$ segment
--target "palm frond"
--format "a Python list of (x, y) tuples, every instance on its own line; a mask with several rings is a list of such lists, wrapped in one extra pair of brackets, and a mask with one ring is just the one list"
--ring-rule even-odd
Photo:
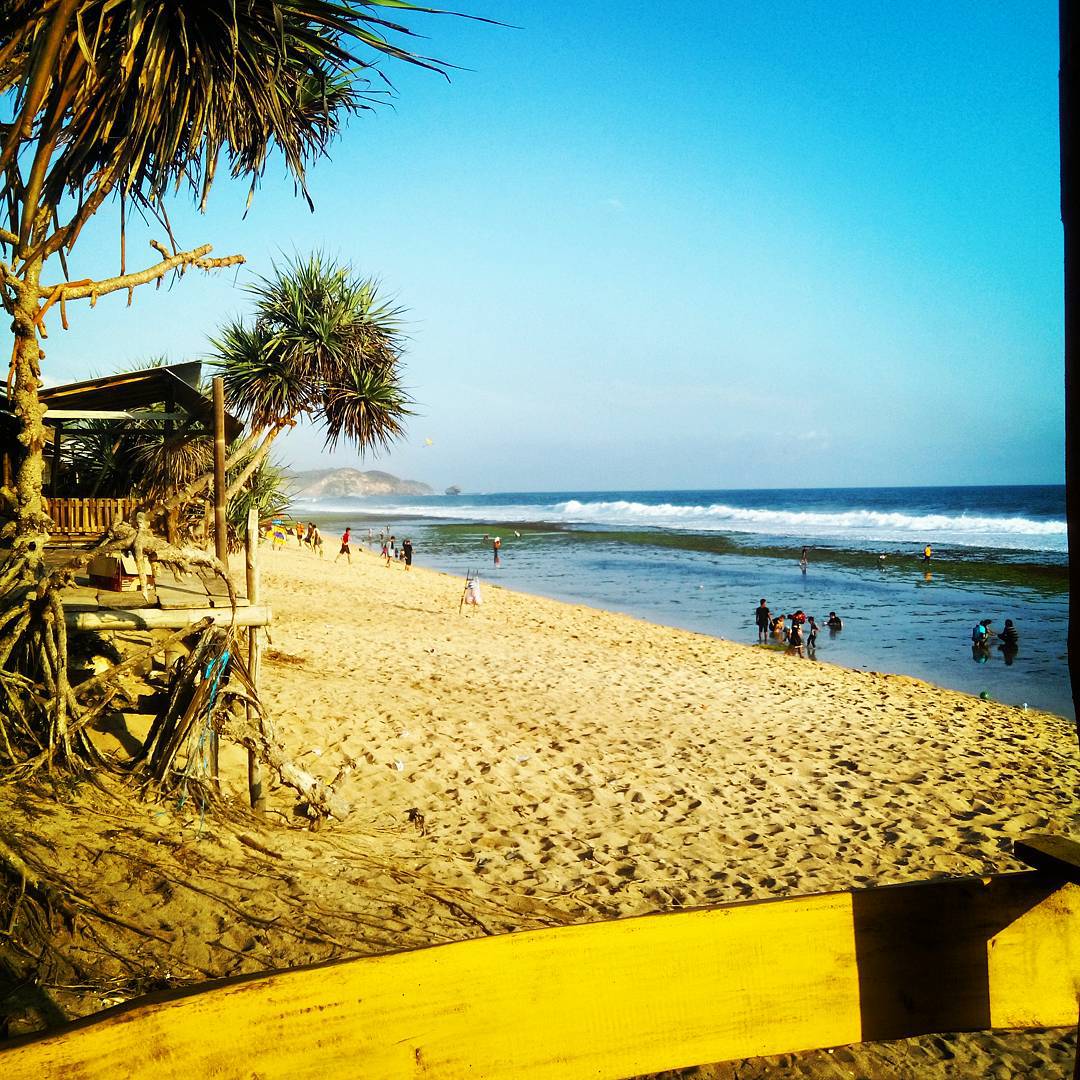
[(223, 155), (233, 176), (249, 178), (253, 189), (275, 150), (303, 189), (307, 165), (324, 153), (346, 115), (375, 106), (386, 92), (372, 86), (368, 74), (381, 57), (446, 73), (446, 65), (408, 49), (412, 30), (379, 17), (379, 7), (414, 13), (434, 11), (394, 0), (58, 0), (10, 0), (0, 6), (0, 90), (12, 103), (14, 122), (0, 130), (0, 169), (29, 146), (39, 164), (30, 171), (26, 209), (57, 205), (64, 194), (98, 188), (123, 190), (135, 203), (149, 207), (180, 185), (189, 184), (204, 202)]
[(404, 419), (414, 413), (409, 406), (413, 403), (400, 384), (396, 370), (377, 365), (352, 364), (345, 369), (340, 380), (324, 387), (321, 417), (326, 430), (326, 446), (332, 449), (343, 437), (361, 449), (387, 448), (391, 442), (405, 434)]
[(153, 498), (162, 498), (182, 490), (213, 468), (213, 438), (205, 433), (162, 435), (154, 431), (132, 438), (130, 459), (135, 467), (137, 478), (132, 489)]
[(404, 421), (412, 403), (401, 383), (404, 311), (380, 298), (377, 280), (356, 276), (350, 268), (318, 252), (274, 266), (273, 274), (258, 279), (247, 288), (256, 304), (252, 323), (235, 322), (225, 327), (214, 342), (214, 364), (224, 379), (226, 401), (230, 409), (262, 429), (305, 417), (323, 425), (329, 447), (344, 439), (362, 451), (385, 446), (404, 433)]

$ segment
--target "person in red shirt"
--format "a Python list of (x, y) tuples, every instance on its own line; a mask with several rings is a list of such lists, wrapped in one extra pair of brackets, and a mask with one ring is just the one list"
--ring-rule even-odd
[(342, 555), (346, 556), (350, 565), (351, 563), (351, 554), (350, 541), (351, 527), (347, 527), (344, 532), (341, 539), (341, 546), (338, 554), (335, 558), (335, 564)]

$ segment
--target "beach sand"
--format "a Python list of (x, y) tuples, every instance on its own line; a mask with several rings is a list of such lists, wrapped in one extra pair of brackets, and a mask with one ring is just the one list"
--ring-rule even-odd
[[(464, 581), (415, 566), (410, 572), (363, 549), (336, 564), (294, 549), (262, 555), (263, 588), (276, 618), (263, 669), (263, 691), (287, 747), (318, 776), (332, 781), (354, 808), (345, 832), (385, 829), (422, 833), (426, 871), (482, 894), (486, 888), (541, 899), (575, 919), (612, 918), (723, 902), (1017, 869), (1010, 843), (1025, 832), (1077, 833), (1077, 746), (1072, 724), (1060, 717), (998, 705), (901, 676), (854, 671), (501, 589), (484, 580), (482, 607), (459, 609)], [(960, 1059), (987, 1046), (959, 1038), (939, 1051), (926, 1042), (917, 1075), (966, 1075)], [(1069, 1037), (1008, 1036), (1022, 1052), (1059, 1054), (1063, 1073), (1069, 1060)], [(985, 1074), (996, 1058), (991, 1052), (969, 1075)]]
[[(852, 671), (583, 607), (517, 594), (483, 581), (483, 606), (460, 608), (463, 580), (356, 551), (351, 562), (261, 548), (263, 598), (275, 609), (260, 682), (278, 737), (295, 761), (335, 788), (353, 807), (347, 819), (307, 832), (290, 789), (271, 786), (265, 822), (197, 805), (141, 803), (120, 785), (0, 786), (0, 862), (10, 846), (31, 868), (47, 868), (78, 900), (81, 917), (70, 925), (21, 916), (18, 927), (47, 936), (50, 960), (34, 965), (42, 944), (5, 953), (23, 990), (7, 1003), (3, 1030), (14, 1035), (161, 989), (218, 977), (538, 927), (920, 879), (1019, 869), (1009, 852), (1012, 839), (1031, 830), (1077, 836), (1077, 748), (1072, 724), (1061, 717), (994, 704), (900, 676)], [(1076, 1029), (1017, 1033), (950, 1034), (679, 1070), (678, 1077), (993, 1077), (1070, 1075)], [(245, 752), (228, 746), (221, 755), (224, 780), (240, 802), (247, 796)], [(98, 736), (103, 751), (121, 750), (131, 733)]]

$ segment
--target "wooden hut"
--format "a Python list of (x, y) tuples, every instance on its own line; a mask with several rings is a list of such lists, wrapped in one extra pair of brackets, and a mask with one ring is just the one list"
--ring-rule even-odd
[[(124, 518), (135, 506), (130, 493), (103, 497), (78, 495), (67, 484), (61, 461), (66, 426), (82, 420), (99, 420), (117, 424), (118, 432), (131, 423), (162, 425), (167, 432), (182, 431), (214, 433), (213, 400), (200, 390), (201, 362), (192, 362), (144, 369), (42, 389), (38, 396), (47, 409), (44, 419), (50, 444), (46, 453), (48, 510), (53, 521), (53, 541), (77, 542), (96, 538), (116, 520)], [(14, 438), (18, 428), (5, 401), (0, 398), (0, 445), (3, 455), (3, 478), (8, 484), (20, 449)], [(223, 416), (226, 440), (231, 442), (242, 430), (242, 423), (227, 413)]]

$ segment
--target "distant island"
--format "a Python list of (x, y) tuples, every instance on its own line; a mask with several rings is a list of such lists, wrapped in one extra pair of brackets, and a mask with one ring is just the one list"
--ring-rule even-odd
[(347, 468), (315, 470), (294, 473), (289, 476), (293, 497), (315, 498), (353, 496), (394, 495), (433, 495), (433, 489), (428, 485), (418, 481), (404, 480), (383, 471), (363, 471)]
[(445, 494), (449, 496), (456, 496), (461, 494), (462, 490), (459, 486), (455, 485), (451, 485), (445, 489)]

